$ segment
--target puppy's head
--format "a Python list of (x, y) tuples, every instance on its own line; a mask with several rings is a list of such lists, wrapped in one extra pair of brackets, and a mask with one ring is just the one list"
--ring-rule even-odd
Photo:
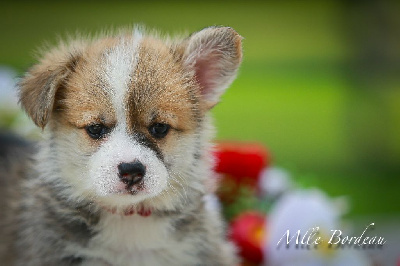
[(177, 41), (164, 41), (157, 37), (145, 34), (137, 29), (130, 33), (123, 33), (115, 37), (107, 36), (91, 41), (76, 41), (47, 52), (41, 61), (30, 70), (20, 82), (20, 103), (35, 123), (49, 134), (45, 155), (48, 160), (41, 167), (52, 168), (47, 178), (67, 184), (76, 196), (90, 199), (108, 208), (125, 208), (133, 205), (144, 204), (152, 208), (171, 208), (186, 195), (189, 190), (201, 190), (207, 168), (205, 152), (208, 125), (207, 112), (218, 102), (221, 95), (233, 80), (241, 61), (241, 38), (232, 28), (212, 27), (195, 33), (185, 39)]

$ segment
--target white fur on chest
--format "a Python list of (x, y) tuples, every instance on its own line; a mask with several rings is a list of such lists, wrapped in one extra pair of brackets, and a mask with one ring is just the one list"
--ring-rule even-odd
[(78, 252), (87, 257), (92, 258), (94, 263), (87, 263), (93, 265), (98, 265), (102, 263), (113, 265), (164, 265), (167, 261), (186, 260), (190, 258), (185, 258), (183, 254), (184, 245), (178, 242), (171, 237), (171, 231), (168, 219), (155, 217), (151, 216), (145, 217), (135, 214), (131, 216), (124, 216), (106, 213), (102, 218), (97, 228), (98, 233), (90, 242), (88, 246), (85, 250)]

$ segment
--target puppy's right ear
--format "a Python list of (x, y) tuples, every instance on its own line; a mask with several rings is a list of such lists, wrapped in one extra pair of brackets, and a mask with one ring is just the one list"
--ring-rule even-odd
[(64, 85), (68, 77), (74, 70), (81, 54), (78, 51), (66, 52), (66, 49), (52, 50), (36, 65), (31, 68), (19, 82), (19, 99), (20, 103), (23, 108), (31, 118), (35, 124), (43, 129), (46, 125), (53, 110), (53, 108), (57, 91)]

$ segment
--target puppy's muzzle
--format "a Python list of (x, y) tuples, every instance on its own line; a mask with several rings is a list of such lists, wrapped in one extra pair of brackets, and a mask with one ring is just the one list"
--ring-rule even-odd
[(146, 168), (142, 163), (138, 161), (135, 161), (131, 163), (122, 163), (118, 165), (119, 176), (122, 182), (126, 184), (129, 187), (140, 183), (143, 179), (146, 172)]

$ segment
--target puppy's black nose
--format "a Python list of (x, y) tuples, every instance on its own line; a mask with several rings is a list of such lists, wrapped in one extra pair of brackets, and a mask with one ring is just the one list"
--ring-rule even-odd
[(146, 170), (145, 166), (140, 162), (138, 161), (134, 161), (136, 162), (128, 163), (122, 163), (118, 165), (119, 175), (119, 176), (122, 181), (123, 182), (129, 186), (132, 186), (141, 182), (142, 181), (145, 174)]

